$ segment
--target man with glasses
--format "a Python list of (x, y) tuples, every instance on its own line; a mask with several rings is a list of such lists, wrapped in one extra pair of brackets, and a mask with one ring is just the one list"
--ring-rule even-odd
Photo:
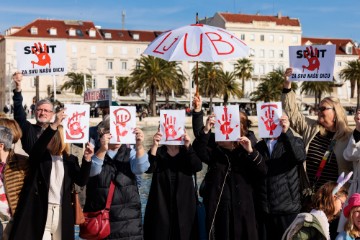
[(43, 131), (43, 130), (47, 128), (52, 119), (54, 115), (54, 107), (50, 100), (45, 99), (38, 101), (35, 105), (35, 109), (34, 113), (36, 121), (36, 124), (31, 124), (26, 118), (26, 113), (23, 107), (23, 97), (21, 93), (21, 84), (23, 76), (20, 72), (15, 72), (13, 75), (13, 81), (15, 82), (15, 86), (13, 98), (14, 112), (14, 118), (20, 126), (23, 133), (21, 140), (24, 151), (29, 154), (34, 144)]

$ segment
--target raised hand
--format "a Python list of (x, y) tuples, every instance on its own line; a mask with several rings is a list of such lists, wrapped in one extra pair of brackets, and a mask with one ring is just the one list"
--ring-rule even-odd
[(52, 129), (56, 130), (58, 126), (61, 125), (62, 121), (68, 116), (65, 114), (65, 110), (67, 110), (63, 108), (61, 109), (56, 113), (54, 122), (51, 125)]
[(84, 154), (84, 158), (86, 161), (90, 161), (92, 156), (94, 155), (94, 145), (89, 142), (87, 142), (85, 147)]
[(194, 96), (192, 104), (193, 104), (194, 111), (196, 112), (200, 112), (201, 110), (202, 105), (202, 101), (200, 96)]
[(190, 148), (189, 147), (191, 143), (191, 140), (189, 135), (187, 133), (185, 129), (184, 131), (184, 135), (183, 136), (184, 141), (184, 145), (186, 148)]
[(133, 132), (135, 134), (136, 142), (136, 146), (139, 146), (143, 144), (144, 139), (144, 135), (143, 131), (139, 128), (135, 128)]
[(16, 89), (16, 91), (19, 91), (17, 92), (21, 91), (21, 84), (23, 77), (22, 73), (21, 73), (18, 71), (14, 73), (12, 77), (12, 79), (15, 83)]
[(280, 120), (280, 124), (282, 128), (282, 132), (285, 133), (286, 133), (289, 128), (290, 124), (288, 117), (288, 116), (284, 114), (279, 120)]
[(110, 140), (112, 136), (111, 133), (105, 133), (101, 136), (100, 141), (100, 147), (101, 151), (106, 152), (108, 149), (108, 145)]
[(251, 142), (247, 137), (243, 136), (241, 137), (240, 137), (238, 142), (242, 145), (242, 146), (249, 154), (253, 152), (253, 148), (252, 147)]
[(215, 122), (215, 114), (213, 113), (210, 115), (209, 115), (206, 121), (206, 123), (204, 127), (204, 133), (207, 134), (211, 129), (214, 126)]
[(288, 68), (285, 70), (284, 79), (284, 88), (289, 89), (291, 88), (291, 81), (289, 81), (289, 77), (292, 75), (293, 71), (293, 69), (292, 68)]

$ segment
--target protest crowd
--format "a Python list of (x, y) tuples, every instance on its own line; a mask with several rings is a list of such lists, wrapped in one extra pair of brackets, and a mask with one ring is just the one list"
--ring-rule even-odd
[[(13, 94), (13, 118), (4, 112), (0, 118), (0, 239), (68, 240), (75, 239), (75, 226), (79, 226), (81, 239), (166, 240), (189, 240), (198, 239), (231, 240), (350, 239), (360, 239), (360, 198), (358, 162), (360, 158), (360, 109), (354, 113), (355, 129), (349, 127), (344, 109), (337, 98), (327, 97), (322, 99), (317, 110), (317, 119), (307, 117), (298, 109), (289, 78), (293, 72), (292, 67), (285, 70), (281, 103), (259, 103), (264, 112), (258, 112), (260, 139), (250, 130), (251, 124), (247, 114), (236, 105), (214, 106), (214, 113), (207, 115), (204, 122), (203, 104), (200, 96), (194, 95), (192, 108), (184, 110), (161, 108), (160, 113), (160, 123), (152, 138), (151, 148), (146, 149), (144, 145), (144, 132), (136, 126), (136, 108), (131, 106), (101, 106), (102, 120), (97, 126), (89, 127), (90, 106), (75, 106), (67, 105), (56, 108), (50, 100), (44, 99), (35, 102), (30, 111), (37, 123), (29, 123), (26, 110), (23, 105), (22, 86), (23, 75), (17, 71), (13, 76), (15, 87)], [(145, 211), (142, 212), (139, 190), (145, 174), (151, 174), (152, 179)], [(192, 117), (193, 140), (185, 130), (185, 115)], [(76, 191), (77, 187), (85, 187), (85, 204), (80, 205)], [(83, 147), (81, 157), (73, 155), (70, 151), (70, 143)], [(206, 167), (206, 175), (198, 187), (196, 174)]]

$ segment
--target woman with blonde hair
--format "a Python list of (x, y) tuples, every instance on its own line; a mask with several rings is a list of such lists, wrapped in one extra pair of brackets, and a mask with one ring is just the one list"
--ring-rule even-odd
[(343, 211), (343, 214), (346, 219), (344, 231), (340, 232), (336, 239), (337, 240), (352, 240), (359, 239), (360, 237), (360, 194), (358, 193), (354, 193), (350, 197), (346, 206)]
[(91, 158), (93, 154), (93, 147), (87, 142), (82, 163), (80, 168), (78, 158), (69, 152), (69, 145), (64, 142), (64, 137), (63, 128), (60, 124), (65, 117), (64, 110), (60, 110), (56, 115), (55, 121), (49, 125), (41, 135), (33, 147), (29, 156), (29, 161), (30, 165), (29, 174), (26, 176), (14, 217), (13, 225), (10, 235), (10, 239), (24, 239), (24, 235), (28, 239), (41, 240), (39, 239), (49, 240), (74, 239), (74, 211), (72, 203), (71, 194), (74, 183), (80, 186), (84, 186), (87, 183), (91, 167)]

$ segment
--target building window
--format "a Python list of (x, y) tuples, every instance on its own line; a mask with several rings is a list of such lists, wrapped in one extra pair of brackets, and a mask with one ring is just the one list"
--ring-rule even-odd
[(90, 29), (92, 30), (89, 30), (89, 36), (92, 37), (96, 37), (96, 31), (94, 29)]
[(341, 67), (342, 66), (342, 62), (340, 61), (338, 61), (337, 64), (337, 66)]
[(114, 89), (112, 88), (114, 88), (113, 83), (113, 79), (112, 78), (108, 78), (108, 88)]
[(121, 53), (122, 55), (126, 55), (128, 52), (127, 47), (123, 46), (122, 48), (121, 46)]
[(265, 50), (264, 49), (260, 49), (259, 57), (263, 58), (264, 56), (265, 58)]
[(76, 30), (74, 29), (69, 29), (69, 36), (76, 36)]
[(348, 54), (352, 54), (352, 46), (348, 46), (347, 48), (346, 46), (346, 53)]
[(107, 69), (109, 70), (113, 70), (113, 60), (107, 60)]
[(111, 39), (112, 38), (112, 34), (110, 33), (105, 33), (104, 37), (107, 39)]
[(274, 69), (274, 65), (269, 65), (269, 68), (270, 72), (273, 72), (275, 68)]
[(92, 88), (97, 88), (97, 83), (95, 78), (93, 78), (92, 81)]
[(71, 48), (72, 54), (75, 56), (77, 53), (77, 47), (74, 45), (72, 45)]
[(298, 41), (298, 37), (296, 36), (292, 36), (292, 43), (297, 43)]
[(121, 64), (121, 70), (127, 70), (127, 62), (126, 61), (122, 61)]
[(141, 54), (141, 49), (140, 48), (136, 48), (136, 53), (137, 55)]
[(260, 35), (260, 41), (264, 41), (265, 39), (264, 35)]
[(281, 34), (278, 38), (280, 43), (282, 43), (284, 39), (282, 35)]
[(279, 65), (279, 69), (283, 71), (284, 69), (284, 65)]
[(250, 49), (250, 56), (255, 56), (255, 50), (251, 48)]
[(274, 35), (269, 35), (269, 36), (268, 39), (269, 37), (269, 42), (274, 42)]
[(107, 53), (108, 55), (112, 55), (113, 53), (113, 47), (112, 46), (108, 46), (107, 49)]
[(71, 70), (73, 71), (77, 70), (77, 59), (76, 58), (72, 58), (71, 61)]
[(259, 74), (264, 74), (265, 72), (265, 66), (263, 65), (259, 65)]
[(139, 34), (133, 34), (133, 40), (139, 40), (140, 37)]
[(279, 50), (279, 58), (283, 58), (284, 56), (284, 51), (283, 50)]
[(31, 27), (30, 31), (32, 35), (37, 35), (38, 33), (38, 28), (36, 27)]
[(51, 36), (52, 35), (57, 35), (57, 29), (55, 28), (51, 28), (49, 32)]
[(96, 70), (97, 60), (98, 59), (90, 59), (90, 69), (92, 70)]
[(250, 34), (250, 41), (254, 41), (255, 39), (255, 35), (254, 34)]
[(274, 58), (274, 50), (270, 50), (269, 52), (269, 56), (270, 58)]
[(140, 69), (140, 61), (136, 60), (135, 63), (135, 69)]
[(91, 54), (96, 54), (96, 46), (91, 46), (91, 49), (90, 47)]
[(245, 34), (241, 34), (240, 38), (241, 40), (245, 40)]

